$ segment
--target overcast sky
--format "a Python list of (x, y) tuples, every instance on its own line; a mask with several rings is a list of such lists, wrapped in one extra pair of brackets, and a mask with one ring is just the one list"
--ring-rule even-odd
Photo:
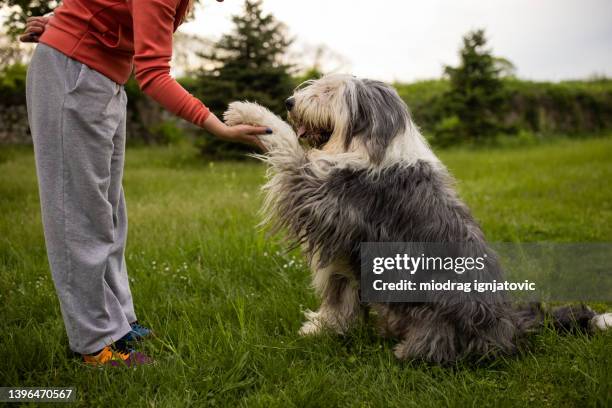
[[(612, 76), (612, 0), (368, 0), (264, 0), (264, 8), (288, 25), (291, 34), (297, 38), (296, 49), (323, 44), (346, 58), (345, 70), (357, 75), (390, 81), (397, 80), (410, 81), (441, 76), (443, 64), (455, 64), (462, 34), (472, 29), (485, 27), (495, 54), (509, 59), (515, 64), (519, 77), (537, 80), (554, 80), (584, 78), (595, 74)], [(205, 0), (196, 15), (196, 20), (184, 26), (181, 30), (215, 39), (231, 29), (230, 15), (241, 12), (243, 0), (226, 0), (223, 4), (212, 0)]]

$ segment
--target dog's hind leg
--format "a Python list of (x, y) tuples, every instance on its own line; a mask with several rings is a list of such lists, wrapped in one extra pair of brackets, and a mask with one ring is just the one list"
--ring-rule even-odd
[(304, 323), (299, 331), (300, 335), (312, 335), (320, 333), (323, 329), (329, 329), (341, 334), (345, 333), (355, 321), (359, 318), (361, 309), (360, 306), (358, 283), (353, 279), (345, 275), (330, 273), (331, 268), (324, 268), (316, 273), (314, 281), (315, 288), (322, 298), (322, 304), (317, 312), (309, 311), (305, 314), (307, 319)]
[(442, 321), (444, 320), (434, 318), (431, 322), (426, 319), (418, 321), (411, 320), (410, 325), (406, 327), (400, 342), (395, 346), (394, 351), (395, 356), (400, 360), (406, 360), (421, 359), (430, 362), (439, 364), (448, 363), (456, 361), (459, 355), (458, 351), (456, 347), (455, 329), (452, 324)]

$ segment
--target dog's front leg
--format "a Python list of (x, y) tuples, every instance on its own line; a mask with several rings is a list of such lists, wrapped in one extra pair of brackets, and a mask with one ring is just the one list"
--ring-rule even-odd
[(333, 264), (325, 268), (319, 268), (315, 270), (313, 283), (317, 292), (322, 297), (322, 304), (317, 312), (307, 311), (305, 315), (307, 319), (303, 324), (298, 334), (305, 336), (318, 334), (325, 329), (334, 331), (340, 334), (344, 334), (360, 316), (360, 309), (359, 290), (357, 282), (336, 265)]
[(278, 172), (289, 169), (294, 169), (302, 165), (306, 160), (306, 155), (304, 150), (299, 143), (297, 136), (291, 127), (279, 117), (264, 107), (255, 103), (245, 102), (232, 102), (224, 115), (224, 120), (230, 126), (242, 124), (267, 127), (271, 129), (272, 133), (268, 135), (261, 135), (260, 139), (266, 148), (266, 155), (255, 155), (257, 157), (271, 165), (274, 170)]

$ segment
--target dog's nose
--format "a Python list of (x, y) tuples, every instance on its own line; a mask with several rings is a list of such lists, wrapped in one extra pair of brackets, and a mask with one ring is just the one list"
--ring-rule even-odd
[(295, 98), (293, 97), (291, 97), (287, 99), (286, 98), (285, 105), (288, 111), (290, 111), (294, 108), (295, 104)]

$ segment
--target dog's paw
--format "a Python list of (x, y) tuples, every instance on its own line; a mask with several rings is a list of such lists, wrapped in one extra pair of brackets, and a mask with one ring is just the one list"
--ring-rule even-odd
[(393, 348), (393, 354), (397, 360), (404, 362), (408, 362), (418, 360), (434, 362), (438, 364), (442, 363), (442, 361), (431, 360), (423, 356), (415, 354), (415, 351), (404, 342), (396, 344)]
[[(301, 161), (305, 155), (300, 145), (297, 137), (291, 126), (266, 108), (256, 103), (244, 102), (234, 102), (229, 105), (228, 109), (224, 114), (224, 119), (227, 125), (231, 126), (240, 125), (245, 125), (260, 126), (268, 128), (268, 134), (259, 136), (259, 139), (265, 147), (269, 157), (274, 156), (276, 159), (265, 160), (273, 166), (283, 167), (293, 167), (295, 162)], [(267, 156), (255, 156), (262, 159)]]
[(266, 117), (272, 113), (269, 110), (258, 104), (249, 102), (234, 102), (229, 105), (228, 109), (224, 114), (224, 119), (227, 125), (232, 126), (244, 124), (246, 125), (261, 126), (269, 126), (269, 123), (266, 123)]
[(323, 323), (321, 319), (321, 313), (310, 310), (306, 310), (304, 314), (307, 320), (303, 324), (299, 331), (299, 335), (304, 336), (311, 336), (319, 334), (323, 331)]
[(299, 335), (304, 337), (309, 336), (314, 336), (319, 334), (323, 331), (322, 325), (312, 321), (305, 321), (302, 326), (298, 332)]
[(404, 344), (400, 343), (397, 343), (393, 348), (393, 353), (396, 358), (397, 359), (401, 361), (410, 359), (410, 357)]

